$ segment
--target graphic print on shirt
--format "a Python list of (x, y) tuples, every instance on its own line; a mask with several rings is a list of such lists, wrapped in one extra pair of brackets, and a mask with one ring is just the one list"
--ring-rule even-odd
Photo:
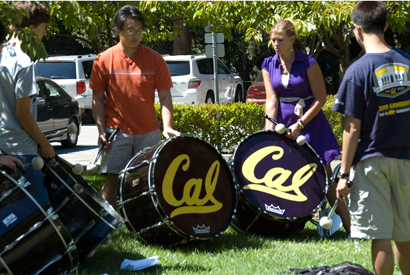
[[(373, 74), (374, 82), (377, 85), (373, 89), (377, 96), (381, 97), (394, 98), (407, 92), (410, 90), (410, 79), (409, 68), (407, 65), (400, 63), (390, 63), (379, 67), (375, 70)], [(410, 100), (405, 100), (379, 106), (379, 117), (388, 116), (406, 112), (410, 112)]]
[(374, 92), (379, 96), (388, 97), (393, 98), (409, 90), (410, 88), (410, 81), (409, 68), (407, 65), (400, 63), (391, 63), (389, 64), (385, 64), (376, 69), (373, 75), (375, 81), (376, 87), (373, 87)]

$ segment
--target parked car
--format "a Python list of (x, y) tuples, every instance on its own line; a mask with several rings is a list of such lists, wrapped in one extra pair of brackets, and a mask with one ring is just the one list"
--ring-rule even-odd
[(261, 105), (265, 104), (266, 100), (266, 94), (262, 73), (260, 72), (256, 79), (254, 81), (248, 89), (247, 92), (246, 98), (246, 102), (253, 102)]
[[(41, 77), (37, 77), (36, 81), (37, 83), (38, 94), (36, 98), (37, 110), (37, 123), (40, 129), (46, 136), (50, 142), (61, 142), (61, 145), (66, 148), (73, 148), (76, 146), (82, 123), (78, 101), (70, 96), (64, 89), (55, 82), (49, 79)], [(69, 134), (67, 128), (70, 123), (74, 123), (77, 127), (77, 133), (73, 134)]]
[[(171, 91), (172, 98), (174, 103), (183, 103), (195, 105), (202, 103), (215, 103), (216, 96), (214, 80), (213, 58), (208, 58), (204, 55), (179, 55), (173, 56), (165, 55), (163, 57), (167, 64), (170, 71), (173, 84)], [(228, 69), (226, 65), (218, 59), (218, 71), (219, 99), (219, 103), (237, 102), (242, 100), (243, 96), (243, 81), (236, 73), (235, 68)], [(159, 100), (157, 93), (156, 95), (156, 101)]]
[(47, 59), (38, 61), (36, 64), (38, 76), (48, 78), (53, 80), (63, 88), (68, 94), (79, 102), (81, 113), (87, 112), (87, 113), (92, 120), (92, 91), (89, 87), (89, 81), (91, 74), (93, 63), (97, 55), (93, 54), (87, 55), (77, 55), (55, 56), (48, 57)]

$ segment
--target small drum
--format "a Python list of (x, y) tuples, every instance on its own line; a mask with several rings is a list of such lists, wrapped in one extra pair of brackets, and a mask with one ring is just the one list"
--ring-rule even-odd
[(123, 220), (117, 213), (112, 206), (99, 195), (91, 185), (80, 176), (72, 173), (72, 165), (58, 156), (57, 156), (49, 162), (45, 162), (43, 169), (44, 179), (44, 185), (47, 189), (51, 205), (53, 206), (76, 244), (80, 262), (82, 262), (92, 257), (97, 249), (112, 238), (112, 234), (122, 226)]
[(321, 160), (310, 146), (306, 144), (300, 147), (295, 141), (273, 131), (263, 131), (254, 133), (240, 142), (230, 162), (230, 166), (235, 179), (238, 192), (238, 200), (237, 211), (232, 223), (232, 227), (241, 232), (271, 236), (291, 236), (299, 233), (318, 210), (325, 197), (328, 188), (325, 169)]
[(0, 274), (60, 274), (72, 271), (78, 267), (78, 258), (75, 244), (69, 234), (59, 217), (48, 204), (41, 204), (32, 197), (34, 187), (18, 172), (15, 172), (6, 167), (1, 167), (0, 180)]
[(121, 173), (120, 178), (120, 205), (127, 227), (145, 242), (166, 245), (172, 245), (193, 240), (206, 240), (218, 236), (229, 226), (234, 214), (236, 203), (236, 194), (232, 176), (226, 162), (217, 150), (209, 144), (196, 138), (185, 135), (180, 137), (174, 137), (160, 143), (153, 147), (142, 150), (132, 158)]

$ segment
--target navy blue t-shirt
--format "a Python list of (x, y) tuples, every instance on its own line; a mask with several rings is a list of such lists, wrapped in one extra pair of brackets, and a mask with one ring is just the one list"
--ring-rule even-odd
[(382, 156), (400, 159), (410, 159), (410, 56), (397, 48), (393, 48), (386, 53), (366, 54), (348, 68), (339, 89), (333, 110), (354, 118), (361, 120), (361, 133), (353, 165), (360, 161), (370, 157)]

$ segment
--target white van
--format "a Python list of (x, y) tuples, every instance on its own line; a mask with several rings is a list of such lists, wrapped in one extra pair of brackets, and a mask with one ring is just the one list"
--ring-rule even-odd
[(78, 101), (81, 113), (87, 112), (92, 119), (92, 91), (89, 87), (89, 80), (91, 75), (93, 63), (97, 55), (93, 54), (87, 55), (77, 55), (55, 56), (51, 56), (44, 60), (40, 60), (36, 62), (37, 76), (49, 78), (60, 85), (69, 95)]

